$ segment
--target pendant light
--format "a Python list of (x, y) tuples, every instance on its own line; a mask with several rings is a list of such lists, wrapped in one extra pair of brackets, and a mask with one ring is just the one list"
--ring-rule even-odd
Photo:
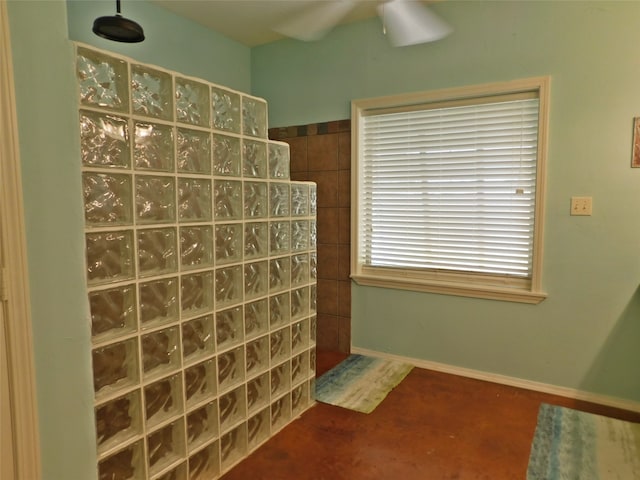
[(142, 42), (145, 38), (142, 27), (137, 23), (131, 20), (121, 16), (120, 0), (116, 0), (116, 8), (117, 12), (115, 16), (105, 16), (97, 18), (94, 22), (92, 31), (97, 35), (106, 39), (120, 42), (131, 43), (135, 43)]

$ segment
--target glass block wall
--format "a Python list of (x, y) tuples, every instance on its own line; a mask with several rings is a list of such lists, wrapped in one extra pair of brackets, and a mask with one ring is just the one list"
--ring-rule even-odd
[(87, 279), (93, 344), (92, 351), (99, 480), (153, 479), (193, 480), (217, 478), (314, 403), (316, 294), (316, 184), (290, 181), (288, 144), (267, 140), (267, 105), (265, 100), (77, 44), (76, 53), (85, 222)]

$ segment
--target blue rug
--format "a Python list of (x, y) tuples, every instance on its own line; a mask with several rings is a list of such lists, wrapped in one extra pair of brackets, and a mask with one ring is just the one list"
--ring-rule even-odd
[(331, 370), (321, 376), (316, 382), (316, 400), (325, 403), (357, 411), (363, 413), (370, 413), (382, 402), (389, 392), (399, 384), (411, 370), (414, 366), (396, 361), (353, 354)]
[(539, 411), (538, 420), (531, 451), (526, 480), (640, 480), (640, 424), (615, 419), (562, 407), (542, 404)]

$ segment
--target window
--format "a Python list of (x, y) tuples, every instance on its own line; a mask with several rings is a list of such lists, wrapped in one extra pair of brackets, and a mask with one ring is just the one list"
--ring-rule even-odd
[(357, 101), (352, 102), (352, 136), (354, 140), (354, 190), (352, 278), (360, 284), (539, 304), (546, 296), (541, 290), (542, 223), (549, 79), (542, 77), (503, 83)]

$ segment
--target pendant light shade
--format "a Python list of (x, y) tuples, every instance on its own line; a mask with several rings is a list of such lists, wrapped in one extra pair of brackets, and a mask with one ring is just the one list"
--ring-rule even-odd
[(142, 42), (145, 38), (142, 27), (137, 23), (131, 20), (121, 16), (120, 0), (116, 0), (116, 8), (117, 12), (115, 16), (105, 16), (97, 18), (94, 22), (92, 31), (99, 36), (109, 40), (127, 43), (135, 43)]

